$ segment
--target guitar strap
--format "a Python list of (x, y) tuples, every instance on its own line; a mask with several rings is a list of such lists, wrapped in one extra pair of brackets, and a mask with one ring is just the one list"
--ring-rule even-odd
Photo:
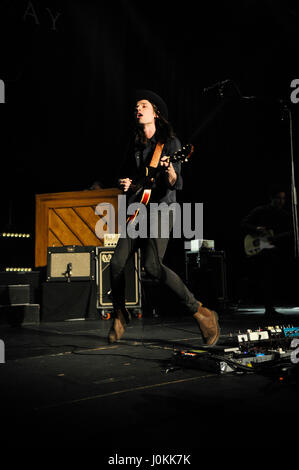
[[(154, 168), (158, 166), (164, 145), (159, 142), (157, 142), (154, 153), (152, 157), (151, 161), (148, 167), (146, 167), (146, 176), (150, 175), (149, 174), (149, 167)], [(151, 189), (144, 189), (140, 202), (142, 204), (147, 205), (148, 202), (150, 198), (151, 193)], [(136, 217), (139, 212), (139, 209), (137, 209), (134, 214), (128, 217), (127, 222), (128, 223), (134, 221)]]
[(150, 163), (149, 166), (152, 167), (156, 168), (158, 166), (163, 149), (164, 145), (163, 143), (157, 142), (154, 153), (153, 155)]

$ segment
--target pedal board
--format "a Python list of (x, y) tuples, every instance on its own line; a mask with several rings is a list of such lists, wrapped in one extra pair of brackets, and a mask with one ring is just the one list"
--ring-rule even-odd
[(178, 350), (174, 352), (172, 363), (168, 371), (183, 367), (186, 368), (193, 368), (215, 373), (244, 372), (251, 373), (259, 371), (265, 371), (267, 367), (292, 365), (291, 357), (293, 350), (291, 346), (292, 339), (299, 336), (299, 327), (289, 326), (271, 326), (253, 331), (248, 329), (245, 334), (240, 332), (236, 335), (231, 335), (227, 344), (223, 344), (217, 345), (212, 348), (204, 347), (197, 349)]

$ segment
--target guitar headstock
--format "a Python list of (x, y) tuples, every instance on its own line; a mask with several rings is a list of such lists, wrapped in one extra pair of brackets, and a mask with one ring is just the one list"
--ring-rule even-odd
[(176, 152), (171, 156), (170, 155), (170, 160), (173, 162), (177, 162), (179, 161), (183, 163), (188, 161), (194, 151), (194, 146), (191, 144), (185, 144), (180, 150)]

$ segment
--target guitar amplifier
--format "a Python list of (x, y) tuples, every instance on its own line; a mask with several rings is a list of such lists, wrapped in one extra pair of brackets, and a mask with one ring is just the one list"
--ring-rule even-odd
[(226, 257), (224, 251), (218, 251), (203, 250), (196, 252), (189, 251), (185, 252), (186, 274), (186, 283), (197, 299), (209, 307), (217, 309), (225, 309), (228, 301), (227, 282), (227, 276)]
[(82, 281), (86, 280), (91, 281), (95, 280), (95, 264), (96, 246), (84, 246), (70, 245), (72, 246), (53, 247), (49, 247), (47, 253), (47, 281), (62, 281), (66, 282), (77, 281)]
[[(96, 247), (96, 273), (97, 295), (97, 309), (112, 309), (112, 292), (110, 280), (110, 262), (114, 253), (114, 247)], [(128, 260), (125, 270), (125, 281), (126, 289), (125, 291), (126, 307), (131, 308), (140, 308), (141, 306), (140, 266), (140, 249)]]

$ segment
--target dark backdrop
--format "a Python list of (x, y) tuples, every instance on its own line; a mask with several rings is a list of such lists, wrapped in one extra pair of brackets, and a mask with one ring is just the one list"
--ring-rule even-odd
[[(239, 226), (241, 218), (255, 205), (266, 202), (268, 186), (278, 181), (290, 189), (290, 162), (289, 121), (278, 100), (284, 98), (292, 111), (294, 123), (294, 150), (297, 158), (298, 120), (297, 106), (290, 103), (290, 81), (298, 77), (299, 8), (294, 1), (249, 0), (218, 2), (129, 1), (51, 0), (7, 0), (1, 2), (1, 52), (0, 77), (6, 84), (6, 105), (1, 107), (1, 142), (2, 180), (1, 191), (2, 227), (12, 226), (19, 230), (34, 230), (34, 194), (39, 193), (87, 189), (97, 178), (107, 187), (113, 186), (132, 124), (134, 88), (149, 88), (160, 94), (168, 104), (171, 122), (182, 141), (187, 143), (196, 133), (196, 150), (192, 160), (184, 169), (184, 188), (179, 197), (181, 201), (204, 202), (204, 237), (214, 239), (217, 249), (226, 249), (232, 274), (232, 285), (239, 275), (242, 239)], [(215, 89), (205, 94), (203, 89), (225, 78), (233, 81), (222, 98)], [(235, 92), (237, 88), (243, 96), (257, 96), (258, 100), (239, 99)], [(177, 254), (179, 242), (173, 242), (171, 249)]]

